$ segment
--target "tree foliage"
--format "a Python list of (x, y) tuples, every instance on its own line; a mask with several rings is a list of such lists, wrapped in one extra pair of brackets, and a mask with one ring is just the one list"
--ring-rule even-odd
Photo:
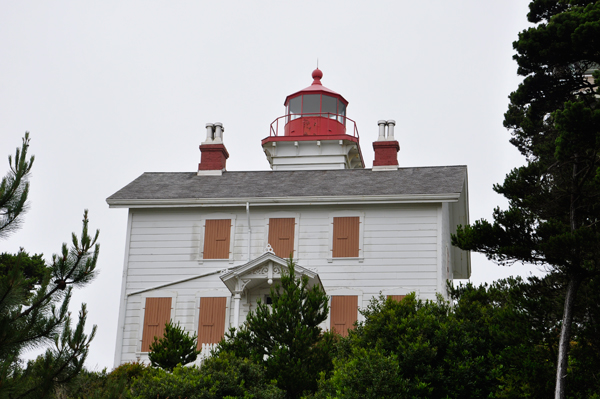
[(237, 331), (232, 330), (226, 334), (226, 338), (218, 346), (217, 350), (231, 352), (241, 358), (247, 358), (266, 368), (267, 378), (277, 380), (277, 386), (286, 392), (288, 398), (298, 398), (305, 391), (314, 392), (317, 387), (317, 379), (320, 373), (330, 370), (332, 366), (331, 359), (335, 337), (330, 333), (324, 333), (319, 326), (328, 316), (328, 297), (319, 285), (309, 286), (308, 276), (296, 277), (294, 262), (288, 260), (288, 272), (282, 270), (281, 283), (271, 288), (270, 293), (272, 304), (268, 305), (259, 300), (256, 311), (249, 313), (244, 326)]
[(165, 326), (164, 336), (161, 338), (154, 337), (154, 341), (150, 345), (150, 351), (149, 356), (152, 366), (159, 367), (168, 371), (172, 371), (178, 364), (185, 365), (195, 361), (199, 352), (197, 350), (197, 335), (195, 334), (192, 336), (183, 329), (179, 324), (173, 324), (169, 321)]
[(155, 398), (159, 399), (176, 398), (201, 399), (218, 399), (222, 398), (239, 399), (253, 398), (258, 399), (282, 399), (286, 396), (275, 384), (266, 378), (264, 368), (248, 359), (241, 359), (228, 352), (222, 352), (204, 361), (202, 368), (176, 366), (171, 373), (161, 369), (149, 369), (131, 384), (130, 398), (137, 399)]
[(85, 369), (66, 385), (60, 387), (56, 392), (55, 399), (123, 399), (131, 397), (131, 387), (136, 379), (141, 379), (150, 373), (150, 367), (141, 363), (125, 363), (116, 368), (109, 373), (106, 369), (98, 372), (85, 370)]
[[(420, 301), (412, 293), (400, 302), (384, 298), (374, 299), (363, 313), (365, 319), (339, 343), (331, 377), (319, 380), (320, 390), (313, 396), (320, 399), (397, 398), (547, 398), (553, 394), (554, 357), (558, 347), (560, 324), (560, 305), (565, 293), (556, 289), (557, 282), (548, 277), (543, 279), (533, 278), (526, 282), (516, 279), (500, 280), (489, 286), (476, 287), (470, 284), (449, 288), (451, 304), (441, 299), (435, 301)], [(573, 398), (592, 397), (600, 388), (600, 358), (594, 355), (599, 348), (589, 339), (597, 333), (597, 328), (583, 322), (591, 312), (598, 312), (599, 307), (591, 299), (581, 304), (575, 320), (582, 337), (588, 337), (573, 343), (572, 366), (568, 381), (575, 387), (569, 396)]]
[(526, 158), (528, 164), (513, 170), (507, 175), (503, 184), (494, 186), (495, 191), (505, 196), (509, 200), (508, 210), (495, 209), (492, 223), (482, 220), (458, 230), (453, 242), (463, 249), (480, 251), (499, 263), (521, 262), (545, 265), (550, 273), (559, 274), (565, 278), (557, 278), (566, 292), (562, 315), (561, 339), (558, 354), (555, 398), (564, 397), (574, 305), (579, 287), (600, 273), (600, 169), (600, 109), (598, 105), (598, 84), (600, 80), (600, 2), (587, 0), (533, 0), (530, 5), (529, 21), (536, 25), (518, 34), (519, 38), (514, 44), (519, 74), (525, 78), (516, 91), (510, 95), (510, 104), (503, 123), (512, 133), (511, 141)]
[[(84, 331), (87, 311), (84, 303), (79, 313), (77, 325), (73, 326), (71, 314), (68, 309), (73, 287), (82, 287), (94, 278), (99, 249), (97, 242), (98, 231), (91, 237), (88, 232), (88, 219), (86, 210), (83, 217), (83, 226), (80, 238), (73, 234), (71, 247), (64, 243), (60, 254), (53, 255), (51, 264), (47, 265), (40, 255), (31, 256), (22, 250), (17, 254), (0, 254), (0, 397), (20, 398), (25, 397), (44, 397), (50, 394), (56, 386), (69, 380), (79, 373), (87, 356), (89, 344), (95, 334), (96, 326), (88, 335)], [(26, 133), (21, 150), (17, 152), (14, 163), (9, 159), (11, 170), (2, 183), (1, 189), (3, 218), (0, 227), (4, 233), (12, 230), (24, 210), (29, 186), (26, 180), (34, 158), (26, 162), (29, 137)], [(26, 350), (52, 345), (43, 355), (23, 366), (21, 356)]]
[(0, 183), (0, 238), (4, 238), (19, 227), (21, 217), (27, 209), (27, 201), (29, 190), (29, 186), (28, 177), (34, 161), (34, 155), (27, 159), (27, 152), (30, 140), (28, 131), (26, 132), (22, 143), (22, 148), (16, 148), (15, 157), (9, 156), (9, 171)]

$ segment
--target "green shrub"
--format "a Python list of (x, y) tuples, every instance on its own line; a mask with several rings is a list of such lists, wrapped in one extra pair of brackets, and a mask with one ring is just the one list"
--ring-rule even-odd
[(153, 398), (158, 399), (177, 398), (198, 399), (243, 398), (266, 399), (282, 399), (286, 396), (283, 391), (276, 387), (276, 381), (270, 382), (266, 381), (264, 368), (246, 359), (240, 359), (227, 352), (222, 352), (206, 360), (201, 368), (176, 366), (171, 373), (161, 369), (152, 369), (135, 380), (131, 388), (131, 397), (135, 399)]
[[(409, 382), (401, 376), (397, 355), (392, 354), (386, 355), (376, 349), (352, 348), (352, 356), (348, 359), (334, 359), (335, 370), (330, 380), (321, 379), (319, 391), (314, 395), (314, 399), (370, 399), (393, 398), (408, 398)], [(426, 384), (421, 384), (419, 393), (426, 397), (430, 392)]]
[(129, 388), (133, 380), (140, 377), (149, 371), (149, 367), (141, 363), (125, 363), (109, 373), (105, 369), (99, 372), (88, 371), (84, 369), (80, 374), (65, 387), (57, 391), (56, 395), (57, 399), (123, 399), (128, 397)]
[(150, 346), (150, 351), (149, 356), (152, 366), (162, 368), (171, 372), (178, 364), (184, 365), (195, 361), (199, 352), (197, 350), (197, 335), (190, 336), (179, 324), (172, 324), (170, 321), (166, 323), (164, 336), (160, 339), (154, 338), (154, 342)]

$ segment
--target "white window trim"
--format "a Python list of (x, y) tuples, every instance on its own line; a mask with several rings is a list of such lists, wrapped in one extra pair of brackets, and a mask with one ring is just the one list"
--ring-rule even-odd
[(231, 318), (231, 294), (229, 291), (217, 290), (203, 290), (196, 293), (195, 299), (194, 322), (194, 330), (197, 336), (199, 333), (198, 328), (199, 324), (200, 302), (201, 298), (208, 297), (226, 297), (225, 327), (224, 328), (225, 333), (230, 329), (231, 323), (230, 316)]
[(171, 304), (170, 321), (175, 321), (175, 313), (177, 302), (177, 291), (158, 290), (143, 293), (141, 294), (140, 313), (138, 328), (138, 337), (136, 345), (136, 358), (145, 362), (148, 362), (148, 352), (142, 352), (141, 349), (143, 334), (146, 298), (172, 298)]
[[(329, 249), (328, 247), (329, 255), (326, 262), (330, 263), (337, 260), (358, 260), (359, 264), (364, 262), (364, 212), (360, 211), (348, 210), (344, 210), (340, 211), (333, 212), (329, 214)], [(335, 217), (359, 217), (359, 257), (333, 257), (333, 226)]]
[[(205, 215), (201, 219), (201, 226), (199, 238), (199, 250), (198, 263), (201, 264), (205, 262), (220, 262), (227, 261), (231, 264), (234, 263), (234, 248), (236, 220), (236, 215), (229, 213), (213, 213)], [(229, 259), (203, 259), (206, 220), (218, 220), (221, 219), (227, 219), (231, 220), (230, 242), (229, 255)]]
[[(362, 291), (360, 290), (348, 288), (339, 288), (329, 289), (328, 287), (327, 292), (329, 298), (328, 302), (329, 310), (327, 318), (324, 322), (325, 324), (324, 330), (330, 330), (331, 318), (331, 298), (334, 296), (357, 296), (358, 298), (357, 302), (358, 306), (357, 313), (357, 322), (364, 322), (364, 317), (360, 311), (363, 307), (363, 299), (364, 295)], [(344, 257), (340, 259), (345, 259)]]
[(274, 218), (295, 218), (294, 239), (294, 245), (293, 258), (294, 262), (298, 262), (299, 258), (299, 233), (300, 217), (300, 213), (296, 212), (282, 211), (265, 214), (265, 219), (264, 226), (266, 226), (263, 241), (263, 252), (269, 242), (268, 241), (270, 225), (269, 224), (269, 219)]

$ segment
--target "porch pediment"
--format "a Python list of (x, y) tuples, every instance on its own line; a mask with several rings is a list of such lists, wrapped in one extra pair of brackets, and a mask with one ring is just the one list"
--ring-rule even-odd
[[(245, 291), (267, 284), (270, 285), (281, 279), (282, 271), (289, 272), (288, 264), (288, 260), (281, 258), (270, 252), (265, 252), (264, 254), (254, 259), (249, 262), (223, 274), (220, 277), (232, 294), (240, 294)], [(298, 277), (305, 275), (309, 278), (308, 287), (319, 285), (323, 290), (323, 286), (317, 273), (296, 264), (295, 267), (295, 272)]]

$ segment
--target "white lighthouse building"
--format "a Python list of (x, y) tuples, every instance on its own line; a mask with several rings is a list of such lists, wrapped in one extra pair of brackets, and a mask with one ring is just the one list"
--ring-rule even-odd
[(318, 69), (312, 73), (312, 85), (285, 98), (285, 115), (275, 120), (261, 144), (271, 169), (267, 171), (226, 171), (226, 137), (235, 136), (237, 132), (226, 132), (221, 122), (206, 124), (206, 137), (200, 146), (201, 160), (197, 171), (186, 173), (145, 173), (107, 199), (110, 207), (129, 208), (115, 364), (138, 360), (145, 361), (153, 336), (160, 336), (167, 321), (179, 322), (188, 331), (197, 332), (199, 345), (212, 345), (220, 340), (228, 327), (241, 325), (259, 298), (268, 300), (270, 286), (277, 283), (290, 255), (297, 264), (297, 273), (307, 275), (311, 284), (321, 285), (330, 298), (330, 314), (323, 327), (344, 335), (360, 317), (359, 309), (366, 306), (370, 299), (381, 294), (398, 299), (413, 291), (422, 299), (434, 299), (437, 293), (446, 295), (446, 280), (470, 277), (470, 254), (450, 245), (450, 237), (458, 224), (468, 224), (467, 168), (463, 166), (426, 167), (398, 166), (399, 145), (394, 133), (395, 121), (381, 120), (371, 136), (375, 154), (373, 168), (365, 168), (356, 123), (347, 116), (348, 100), (321, 84), (323, 73)]

